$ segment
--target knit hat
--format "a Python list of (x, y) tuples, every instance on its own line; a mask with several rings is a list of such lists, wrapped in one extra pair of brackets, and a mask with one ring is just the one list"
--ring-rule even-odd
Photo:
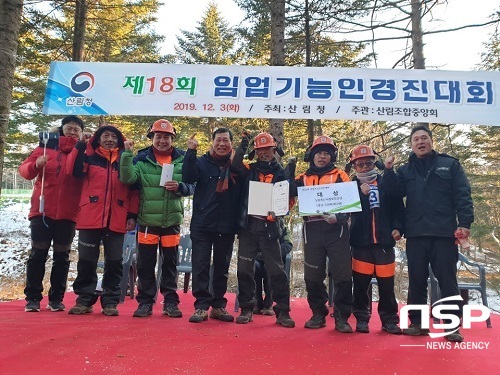
[(334, 149), (331, 145), (325, 144), (319, 144), (312, 149), (310, 157), (310, 162), (313, 163), (314, 156), (319, 152), (322, 151), (326, 152), (331, 156), (332, 160), (331, 159), (332, 162), (336, 161)]

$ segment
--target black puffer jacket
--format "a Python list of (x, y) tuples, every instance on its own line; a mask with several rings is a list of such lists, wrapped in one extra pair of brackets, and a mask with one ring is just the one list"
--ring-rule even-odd
[(405, 222), (405, 237), (435, 236), (440, 237), (453, 237), (457, 226), (469, 228), (474, 220), (473, 204), (471, 196), (470, 184), (458, 160), (448, 155), (433, 152), (428, 161), (430, 166), (427, 172), (423, 171), (415, 154), (410, 155), (408, 163), (398, 168), (397, 175), (391, 170), (385, 170), (384, 177), (384, 182), (390, 193), (401, 197), (406, 196)]
[(229, 189), (223, 192), (216, 192), (217, 184), (219, 179), (220, 171), (219, 166), (216, 161), (212, 158), (208, 152), (201, 157), (197, 157), (196, 150), (188, 149), (184, 158), (182, 172), (184, 183), (196, 183), (193, 199), (193, 213), (191, 221), (191, 231), (205, 231), (229, 234), (233, 234), (237, 233), (237, 221), (241, 184), (238, 177), (231, 178), (229, 181)]
[[(247, 228), (248, 220), (249, 183), (251, 181), (259, 181), (259, 174), (262, 172), (257, 168), (258, 163), (252, 163), (247, 166), (242, 168), (244, 181), (242, 185), (241, 200), (240, 198), (239, 209), (238, 224), (240, 228)], [(275, 160), (267, 164), (270, 168), (272, 176), (272, 183), (280, 182), (285, 180), (285, 175), (283, 167)]]

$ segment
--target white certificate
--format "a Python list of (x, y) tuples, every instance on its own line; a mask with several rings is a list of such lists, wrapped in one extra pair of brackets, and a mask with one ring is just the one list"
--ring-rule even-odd
[(340, 213), (357, 212), (362, 210), (357, 184), (357, 182), (354, 181), (350, 182), (346, 182), (330, 184), (298, 187), (298, 195), (299, 201), (298, 203), (300, 216), (312, 216), (321, 215), (324, 213)]
[(287, 214), (289, 210), (289, 185), (288, 181), (281, 181), (274, 184), (268, 183), (263, 183), (255, 181), (250, 181), (249, 190), (248, 215), (252, 215), (267, 216), (269, 211), (273, 211), (278, 216), (283, 216)]
[(160, 186), (165, 186), (165, 183), (169, 181), (172, 181), (173, 176), (174, 166), (171, 164), (163, 164), (161, 176), (160, 181)]

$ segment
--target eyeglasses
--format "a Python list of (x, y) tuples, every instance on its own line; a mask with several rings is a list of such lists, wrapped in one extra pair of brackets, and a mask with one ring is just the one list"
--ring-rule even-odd
[(368, 167), (372, 167), (375, 163), (372, 161), (369, 161), (365, 162), (358, 162), (354, 164), (356, 167), (363, 168), (364, 166)]

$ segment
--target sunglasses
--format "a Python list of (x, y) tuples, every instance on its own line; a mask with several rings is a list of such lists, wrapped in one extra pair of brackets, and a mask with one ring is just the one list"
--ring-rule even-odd
[(366, 162), (358, 162), (354, 164), (356, 167), (363, 168), (364, 166), (369, 167), (371, 167), (376, 163), (372, 161), (368, 161)]

